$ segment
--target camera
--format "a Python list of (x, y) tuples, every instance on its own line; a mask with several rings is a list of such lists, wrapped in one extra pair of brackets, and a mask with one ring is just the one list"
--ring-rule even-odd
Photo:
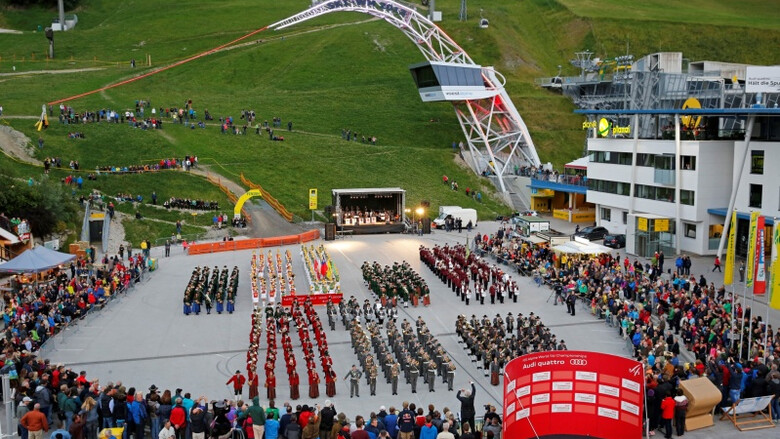
[(488, 404), (486, 404), (485, 406), (484, 404), (484, 408), (486, 411), (490, 411), (490, 407), (492, 407)]

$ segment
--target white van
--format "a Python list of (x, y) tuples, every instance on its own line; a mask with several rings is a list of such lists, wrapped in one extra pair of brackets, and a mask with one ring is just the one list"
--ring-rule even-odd
[(461, 219), (463, 228), (466, 228), (470, 220), (473, 227), (477, 226), (478, 219), (476, 210), (472, 208), (463, 208), (456, 206), (441, 206), (439, 210), (439, 216), (432, 221), (436, 228), (444, 228), (445, 221), (449, 216), (456, 220)]

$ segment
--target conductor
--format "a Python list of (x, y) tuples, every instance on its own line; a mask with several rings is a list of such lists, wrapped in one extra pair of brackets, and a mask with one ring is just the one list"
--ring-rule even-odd
[(460, 415), (463, 423), (468, 422), (472, 429), (474, 428), (475, 416), (475, 411), (474, 402), (476, 389), (473, 381), (470, 380), (471, 390), (460, 389), (456, 396), (461, 403)]

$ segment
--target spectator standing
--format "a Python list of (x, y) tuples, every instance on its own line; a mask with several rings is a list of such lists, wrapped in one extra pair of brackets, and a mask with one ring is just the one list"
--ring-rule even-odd
[(665, 432), (665, 439), (672, 439), (672, 421), (675, 415), (675, 411), (676, 403), (674, 399), (668, 391), (667, 391), (661, 403), (661, 417)]
[(48, 431), (49, 425), (45, 414), (41, 410), (40, 404), (36, 403), (32, 411), (25, 414), (20, 420), (22, 427), (27, 430), (29, 439), (43, 439), (43, 433)]

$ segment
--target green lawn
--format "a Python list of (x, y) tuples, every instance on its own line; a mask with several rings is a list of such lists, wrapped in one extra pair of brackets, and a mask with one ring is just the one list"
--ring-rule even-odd
[(660, 21), (690, 24), (717, 25), (780, 30), (780, 6), (776, 1), (756, 0), (690, 0), (682, 2), (671, 2), (667, 0), (645, 0), (638, 2), (619, 0), (557, 0), (578, 16), (598, 19), (602, 18), (650, 21)]
[[(198, 155), (201, 163), (238, 182), (240, 173), (262, 185), (299, 217), (308, 218), (307, 191), (311, 186), (320, 189), (320, 207), (329, 204), (331, 188), (398, 186), (406, 189), (409, 206), (429, 199), (433, 210), (444, 203), (478, 208), (483, 219), (510, 211), (495, 199), (491, 183), (455, 163), (449, 144), (464, 137), (450, 105), (443, 103), (422, 104), (407, 69), (424, 58), (411, 41), (394, 27), (361, 14), (328, 14), (279, 32), (264, 31), (251, 38), (252, 44), (211, 55), (142, 80), (69, 102), (76, 110), (133, 109), (137, 100), (150, 100), (155, 107), (181, 106), (190, 99), (201, 117), (206, 108), (216, 117), (232, 116), (241, 127), (240, 110), (255, 109), (261, 122), (277, 116), (294, 123), (295, 132), (276, 129), (285, 136), (285, 142), (270, 142), (265, 135), (225, 136), (213, 125), (203, 130), (168, 124), (160, 131), (143, 131), (124, 125), (59, 125), (56, 114), (48, 131), (36, 133), (32, 120), (13, 119), (9, 123), (35, 140), (41, 135), (46, 143), (38, 158), (53, 155), (78, 160), (86, 171), (98, 166), (143, 164), (174, 156)], [(693, 0), (687, 3), (573, 0), (469, 1), (469, 21), (458, 22), (459, 0), (436, 2), (445, 19), (440, 25), (477, 63), (494, 66), (507, 77), (507, 90), (528, 126), (542, 160), (558, 167), (582, 155), (585, 136), (569, 99), (534, 86), (533, 78), (554, 75), (561, 64), (564, 74), (575, 74), (568, 61), (576, 50), (590, 49), (604, 59), (629, 51), (638, 57), (657, 51), (683, 51), (686, 58), (764, 64), (780, 64), (780, 18), (776, 2)], [(55, 35), (57, 58), (45, 61), (46, 40), (32, 29), (53, 15), (53, 10), (0, 10), (0, 25), (25, 31), (22, 35), (3, 35), (0, 47), (0, 74), (16, 69), (26, 74), (0, 77), (0, 96), (6, 115), (38, 115), (43, 103), (85, 92), (133, 77), (225, 43), (306, 8), (310, 1), (228, 0), (218, 2), (199, 0), (161, 11), (159, 2), (140, 0), (121, 2), (82, 0), (77, 29)], [(97, 188), (109, 195), (124, 191), (149, 197), (155, 189), (161, 200), (170, 196), (217, 199), (227, 207), (225, 196), (205, 180), (173, 171), (136, 176), (113, 176), (86, 183), (84, 191)], [(478, 188), (486, 197), (482, 206), (439, 183), (444, 173), (465, 187)], [(377, 146), (344, 142), (339, 134), (343, 128), (379, 138)], [(21, 178), (41, 171), (0, 159), (0, 170)], [(36, 76), (32, 70), (98, 67), (98, 71)], [(179, 214), (142, 207), (142, 215), (172, 221)], [(479, 10), (491, 21), (489, 29), (478, 29)], [(83, 132), (87, 139), (67, 139), (69, 131)], [(63, 178), (65, 171), (52, 171), (52, 177)], [(139, 62), (135, 70), (128, 65), (133, 57)], [(160, 222), (137, 234), (151, 233)], [(142, 65), (148, 54), (153, 66)]]

